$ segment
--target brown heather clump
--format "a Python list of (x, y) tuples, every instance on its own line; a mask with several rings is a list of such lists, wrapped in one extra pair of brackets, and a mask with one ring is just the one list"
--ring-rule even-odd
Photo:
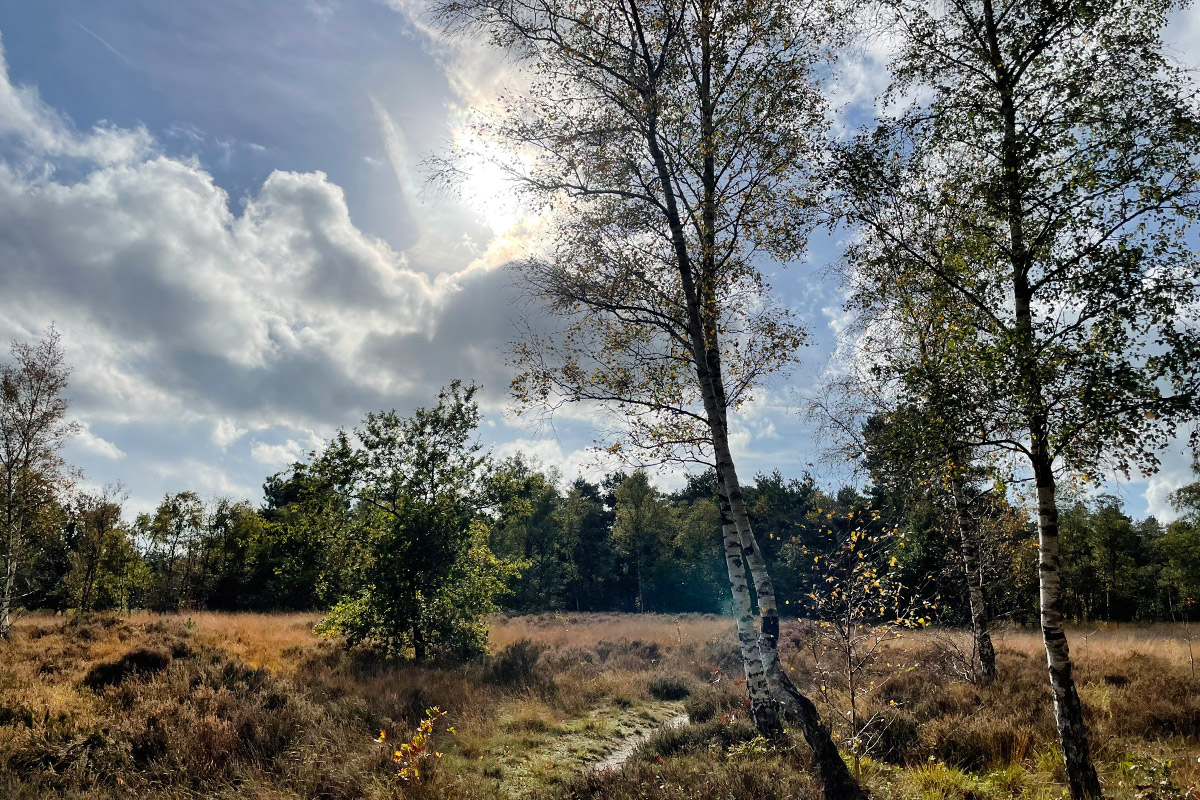
[[(773, 744), (759, 739), (746, 718), (732, 623), (714, 616), (553, 615), (496, 619), (490, 657), (450, 669), (397, 663), (364, 649), (350, 651), (310, 633), (314, 615), (138, 615), (74, 620), (33, 616), (19, 620), (10, 643), (0, 643), (0, 799), (108, 798), (282, 800), (578, 798), (724, 800), (821, 797), (806, 748), (798, 735)], [(867, 700), (863, 779), (875, 798), (957, 800), (1059, 797), (1065, 789), (1037, 633), (1015, 629), (997, 632), (999, 680), (985, 687), (963, 681), (938, 636), (921, 633), (890, 643), (868, 677), (880, 687)], [(1184, 650), (1170, 627), (1108, 630), (1089, 636), (1087, 654), (1076, 644), (1080, 691), (1107, 797), (1144, 800), (1199, 797), (1200, 687), (1192, 683)], [(394, 756), (435, 706), (447, 712), (430, 734), (429, 749), (443, 755), (421, 759), (419, 776), (398, 774), (407, 756)], [(787, 644), (784, 665), (802, 687), (815, 675), (811, 653)], [(839, 742), (852, 734), (825, 708)], [(686, 712), (693, 724), (668, 727)]]

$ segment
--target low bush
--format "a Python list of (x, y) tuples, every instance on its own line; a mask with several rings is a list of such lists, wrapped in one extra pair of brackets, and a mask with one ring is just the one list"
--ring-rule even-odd
[(542, 655), (548, 648), (545, 644), (526, 639), (521, 639), (512, 643), (496, 654), (489, 657), (485, 663), (485, 679), (495, 685), (510, 688), (526, 687), (547, 682), (547, 676), (539, 667), (539, 661)]
[(648, 666), (658, 663), (662, 657), (662, 650), (659, 644), (655, 642), (646, 642), (639, 640), (622, 640), (615, 642), (602, 640), (596, 643), (595, 650), (602, 663), (620, 660), (618, 666), (635, 667), (639, 663)]
[(692, 692), (692, 686), (689, 680), (683, 677), (672, 675), (657, 675), (649, 681), (649, 693), (655, 699), (663, 701), (677, 701), (686, 699)]
[(119, 685), (128, 678), (139, 675), (146, 676), (156, 673), (166, 668), (172, 658), (170, 653), (160, 649), (137, 648), (128, 652), (116, 661), (98, 664), (91, 669), (83, 680), (83, 685), (95, 691), (106, 687)]
[(865, 752), (870, 757), (890, 764), (901, 765), (912, 762), (918, 756), (920, 749), (920, 724), (914, 715), (902, 709), (888, 707), (874, 712), (869, 723), (863, 731), (861, 739), (865, 745)]
[(719, 720), (701, 724), (689, 724), (672, 727), (665, 727), (653, 734), (635, 749), (634, 757), (647, 761), (683, 754), (690, 754), (712, 749), (726, 752), (732, 746), (752, 741), (758, 736), (758, 732), (748, 720), (738, 719), (727, 723)]
[(952, 716), (928, 721), (921, 727), (921, 737), (928, 751), (938, 760), (962, 770), (977, 773), (1018, 762), (1030, 754), (1032, 747), (1032, 730), (1008, 717), (1000, 717), (984, 714), (978, 714), (971, 716)]
[(743, 705), (745, 689), (731, 681), (722, 681), (716, 684), (705, 685), (692, 692), (684, 702), (684, 709), (692, 723), (705, 723), (740, 709)]

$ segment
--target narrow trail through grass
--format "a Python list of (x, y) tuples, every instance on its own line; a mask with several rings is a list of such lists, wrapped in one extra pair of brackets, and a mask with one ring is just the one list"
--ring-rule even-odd
[[(619, 769), (633, 754), (638, 746), (649, 739), (654, 731), (635, 734), (627, 738), (622, 746), (594, 767), (598, 771)], [(659, 728), (679, 728), (689, 723), (688, 715), (683, 713), (666, 720)]]
[(498, 787), (511, 798), (526, 797), (536, 789), (565, 784), (571, 778), (590, 770), (618, 769), (629, 759), (638, 746), (664, 727), (675, 727), (688, 722), (681, 701), (651, 701), (626, 707), (612, 705), (593, 709), (585, 715), (531, 730), (528, 720), (500, 718), (500, 727), (508, 729), (505, 735), (497, 736), (488, 752), (477, 757), (483, 767), (483, 774), (497, 781)]

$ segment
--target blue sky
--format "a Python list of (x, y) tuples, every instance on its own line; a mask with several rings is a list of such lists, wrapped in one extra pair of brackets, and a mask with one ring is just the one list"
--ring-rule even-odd
[[(257, 499), (262, 479), (370, 410), (426, 405), (451, 378), (475, 379), (484, 385), (485, 439), (501, 456), (521, 449), (574, 476), (594, 435), (585, 414), (565, 415), (551, 431), (533, 430), (506, 414), (504, 344), (514, 336), (514, 296), (502, 267), (531, 235), (484, 173), (463, 200), (424, 193), (419, 161), (449, 144), (466, 109), (493, 96), (508, 72), (502, 61), (475, 42), (446, 42), (422, 24), (419, 0), (211, 0), (201, 4), (155, 0), (0, 2), (0, 341), (36, 338), (53, 320), (73, 362), (72, 409), (86, 429), (67, 452), (92, 485), (121, 480), (134, 510), (150, 509), (165, 492), (184, 490)], [(836, 241), (815, 241), (809, 263), (774, 275), (779, 295), (807, 321), (815, 340), (789, 383), (762, 392), (734, 432), (743, 475), (776, 468), (793, 477), (808, 469), (831, 485), (845, 475), (819, 462), (812, 437), (795, 415), (794, 400), (825, 370), (841, 309), (836, 290), (818, 269), (836, 256)], [(1117, 488), (1134, 514), (1165, 510), (1165, 494), (1187, 478), (1187, 457), (1181, 445), (1168, 454), (1160, 477)], [(882, 89), (887, 74), (868, 52), (851, 62), (840, 90), (847, 99), (868, 99)], [(1184, 58), (1197, 64), (1200, 16), (1194, 11), (1174, 20), (1171, 34)], [(663, 475), (662, 486), (679, 485), (679, 475)]]

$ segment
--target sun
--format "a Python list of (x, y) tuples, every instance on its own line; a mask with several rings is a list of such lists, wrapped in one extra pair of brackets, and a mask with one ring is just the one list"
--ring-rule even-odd
[(485, 226), (497, 237), (507, 236), (532, 217), (524, 206), (517, 190), (517, 182), (512, 173), (520, 160), (496, 145), (483, 141), (467, 127), (457, 130), (455, 137), (460, 154), (458, 167), (462, 181), (460, 187), (462, 197), (467, 207), (478, 215)]

